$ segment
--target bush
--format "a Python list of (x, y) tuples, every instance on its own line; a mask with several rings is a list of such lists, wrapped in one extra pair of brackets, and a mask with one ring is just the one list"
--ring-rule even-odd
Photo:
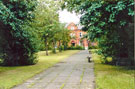
[(89, 46), (88, 50), (89, 49), (98, 49), (98, 46)]
[(79, 50), (84, 50), (84, 47), (82, 46), (78, 46), (78, 44), (75, 48)]
[(56, 48), (52, 48), (52, 53), (56, 53)]
[(64, 50), (64, 46), (63, 45), (58, 48), (59, 52), (63, 52), (61, 51)]
[(64, 47), (64, 50), (67, 50), (68, 49), (67, 45), (62, 46)]
[(84, 50), (84, 47), (82, 46), (78, 46), (78, 44), (76, 47), (74, 46), (69, 47), (66, 49), (71, 50)]
[[(39, 51), (45, 51), (46, 49), (44, 42), (40, 41), (38, 44), (38, 47)], [(52, 50), (52, 47), (50, 46), (48, 46), (48, 50)]]
[(41, 41), (39, 44), (38, 42), (39, 46), (38, 44), (38, 49), (41, 51), (45, 51), (45, 46), (43, 42)]
[[(35, 53), (39, 50), (37, 50), (37, 46), (36, 44), (38, 43), (36, 37), (34, 33), (34, 31), (30, 30), (33, 28), (29, 26), (28, 25), (29, 21), (34, 17), (34, 14), (32, 13), (28, 13), (33, 11), (35, 11), (34, 10), (36, 6), (36, 0), (21, 0), (23, 1), (17, 0), (4, 0), (0, 1), (0, 33), (2, 32), (3, 35), (0, 35), (0, 43), (1, 42), (3, 43), (0, 45), (0, 49), (2, 49), (0, 53), (1, 55), (2, 53), (2, 64), (5, 66), (12, 66), (27, 65), (34, 64), (37, 62)], [(1, 41), (1, 40), (5, 40), (3, 41)]]
[[(4, 48), (2, 54), (3, 54), (2, 58), (3, 62), (2, 65), (9, 66), (15, 66), (24, 65), (28, 65), (35, 64), (37, 62), (35, 53), (38, 51), (36, 43), (35, 39), (36, 41), (36, 38), (31, 34), (32, 33), (24, 30), (22, 31), (23, 35), (19, 35), (21, 36), (17, 39), (16, 37), (16, 40), (15, 40), (8, 39), (13, 37), (14, 39), (13, 35), (12, 37), (8, 36), (10, 37), (7, 36), (6, 40), (11, 43), (7, 44), (7, 43), (6, 41), (5, 45), (1, 46)], [(13, 44), (15, 45), (10, 45)]]
[(75, 50), (75, 47), (73, 46), (66, 48), (69, 50)]
[(0, 64), (4, 63), (3, 62), (3, 61), (0, 57)]

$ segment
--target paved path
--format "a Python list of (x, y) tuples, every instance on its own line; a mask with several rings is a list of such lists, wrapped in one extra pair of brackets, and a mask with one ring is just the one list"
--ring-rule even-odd
[(93, 67), (93, 63), (88, 63), (86, 58), (89, 54), (88, 55), (88, 51), (85, 50), (73, 55), (70, 57), (59, 63), (43, 72), (28, 80), (24, 83), (23, 84), (18, 86), (12, 89), (94, 89), (94, 78)]

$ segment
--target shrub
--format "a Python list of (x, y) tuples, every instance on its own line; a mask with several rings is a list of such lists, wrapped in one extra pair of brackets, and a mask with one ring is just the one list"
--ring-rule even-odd
[[(35, 53), (38, 51), (35, 39), (37, 39), (31, 34), (32, 33), (24, 30), (22, 31), (23, 35), (20, 35), (18, 39), (15, 40), (13, 40), (13, 38), (15, 39), (14, 37), (12, 38), (12, 36), (11, 37), (9, 36), (7, 36), (6, 41), (7, 41), (11, 43), (7, 44), (7, 42), (4, 44), (6, 45), (1, 46), (4, 48), (2, 54), (3, 52), (2, 60), (3, 58), (3, 62), (2, 65), (11, 66), (27, 65), (35, 64), (37, 62)], [(15, 45), (10, 45), (13, 44)], [(12, 39), (8, 39), (10, 38)]]
[(84, 50), (84, 47), (82, 46), (77, 45), (75, 48), (79, 50)]
[(88, 50), (89, 49), (98, 49), (98, 46), (89, 46)]
[[(38, 43), (35, 35), (29, 29), (32, 27), (28, 26), (28, 21), (29, 21), (33, 18), (33, 14), (32, 12), (34, 9), (36, 5), (36, 0), (21, 0), (23, 1), (17, 0), (4, 0), (0, 1), (0, 33), (1, 31), (3, 35), (0, 35), (0, 43), (1, 42), (2, 42), (1, 40), (5, 40), (3, 42), (0, 46), (2, 50), (1, 49), (2, 57), (2, 64), (5, 66), (10, 66), (27, 65), (34, 64), (37, 62), (35, 52), (37, 52), (37, 47), (36, 43)], [(26, 27), (25, 25), (26, 23)], [(30, 12), (32, 13), (29, 13)]]
[(52, 48), (52, 53), (56, 53), (56, 48)]
[(58, 48), (58, 49), (61, 53), (63, 49), (64, 51), (64, 46), (63, 45)]
[(69, 47), (66, 49), (71, 50), (84, 50), (84, 47), (80, 46), (77, 45), (76, 47), (74, 46)]
[(67, 45), (62, 46), (64, 47), (64, 50), (67, 50), (68, 49)]

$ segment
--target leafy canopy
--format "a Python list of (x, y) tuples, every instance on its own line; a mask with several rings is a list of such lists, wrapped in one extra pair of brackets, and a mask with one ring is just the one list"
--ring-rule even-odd
[(88, 37), (91, 41), (94, 40), (98, 41), (100, 50), (101, 51), (97, 52), (105, 56), (105, 59), (109, 56), (113, 57), (114, 61), (117, 57), (121, 57), (124, 55), (128, 55), (129, 59), (133, 60), (133, 27), (131, 24), (133, 23), (134, 9), (134, 1), (132, 0), (71, 0), (63, 0), (65, 1), (62, 6), (62, 8), (66, 8), (70, 11), (75, 11), (82, 14), (81, 18), (80, 19), (81, 23), (83, 26), (83, 30), (88, 31)]
[(34, 42), (34, 37), (32, 33), (26, 29), (24, 25), (28, 24), (28, 20), (31, 20), (34, 16), (33, 12), (35, 7), (36, 7), (36, 0), (4, 0), (0, 0), (0, 24), (1, 26), (0, 30), (3, 34), (0, 38), (4, 39), (5, 40), (1, 45), (0, 49), (2, 49), (1, 54), (2, 52), (3, 65), (13, 66), (16, 65), (23, 65), (34, 64), (35, 62), (35, 58), (34, 54), (37, 50), (36, 51), (36, 46)]

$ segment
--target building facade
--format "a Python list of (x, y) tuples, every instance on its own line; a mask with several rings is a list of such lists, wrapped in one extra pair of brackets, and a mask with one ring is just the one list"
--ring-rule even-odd
[(67, 30), (68, 29), (72, 32), (70, 33), (71, 39), (69, 45), (70, 46), (82, 46), (86, 49), (88, 49), (88, 43), (89, 43), (87, 39), (85, 38), (83, 38), (85, 34), (88, 34), (77, 27), (79, 26), (75, 25), (77, 24), (71, 23), (67, 26)]

